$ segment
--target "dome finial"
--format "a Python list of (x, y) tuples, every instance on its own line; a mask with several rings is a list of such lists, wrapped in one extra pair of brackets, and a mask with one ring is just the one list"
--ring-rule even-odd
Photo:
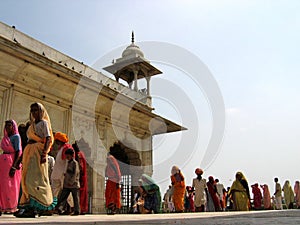
[(131, 41), (133, 45), (134, 42), (134, 31), (132, 31), (132, 36)]

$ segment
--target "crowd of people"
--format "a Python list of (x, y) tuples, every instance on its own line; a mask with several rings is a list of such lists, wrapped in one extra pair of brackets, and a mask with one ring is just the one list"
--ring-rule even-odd
[[(279, 210), (284, 209), (291, 209), (295, 208), (300, 209), (300, 185), (299, 181), (296, 181), (293, 189), (288, 180), (286, 180), (282, 188), (277, 178), (274, 178), (275, 186), (275, 191), (273, 195), (271, 195), (267, 184), (260, 185), (257, 183), (250, 185), (242, 172), (236, 172), (235, 179), (231, 186), (225, 189), (224, 185), (219, 182), (219, 179), (215, 179), (211, 176), (208, 177), (208, 181), (202, 177), (203, 173), (203, 169), (197, 168), (195, 171), (196, 177), (192, 182), (192, 186), (186, 186), (186, 190), (184, 195), (179, 198), (181, 198), (181, 202), (184, 201), (184, 212), (205, 212), (228, 211), (238, 211), (261, 210), (261, 209), (268, 210), (274, 209)], [(165, 192), (163, 200), (163, 212), (183, 212), (176, 207), (174, 202), (178, 202), (178, 196), (174, 194), (176, 187), (170, 184), (168, 190)], [(251, 188), (251, 194), (250, 194), (250, 186)]]
[[(59, 132), (53, 133), (49, 116), (43, 105), (39, 103), (33, 103), (30, 107), (30, 122), (25, 126), (20, 124), (19, 128), (14, 120), (5, 120), (4, 135), (1, 142), (1, 148), (3, 152), (0, 156), (0, 215), (3, 213), (12, 213), (14, 216), (24, 218), (31, 218), (37, 215), (52, 215), (53, 213), (78, 215), (88, 213), (88, 198), (87, 185), (86, 162), (84, 154), (80, 151), (76, 142), (72, 145), (68, 144), (68, 138), (66, 134)], [(19, 129), (23, 131), (26, 126), (26, 136), (21, 138)], [(72, 196), (68, 197), (71, 192)]]
[[(18, 126), (14, 120), (6, 120), (1, 144), (1, 148), (3, 152), (0, 156), (0, 213), (11, 213), (15, 216), (23, 218), (45, 215), (52, 215), (56, 213), (62, 215), (76, 215), (88, 213), (88, 190), (86, 160), (84, 154), (79, 148), (76, 142), (71, 145), (66, 134), (59, 132), (53, 133), (49, 116), (43, 105), (39, 103), (33, 103), (30, 107), (30, 122), (25, 126)], [(171, 170), (170, 185), (162, 199), (159, 185), (147, 174), (142, 174), (139, 180), (139, 188), (134, 190), (134, 200), (132, 206), (132, 213), (191, 212), (210, 212), (230, 210), (243, 211), (263, 209), (283, 209), (283, 202), (286, 209), (300, 208), (300, 183), (296, 181), (293, 189), (288, 179), (281, 188), (278, 178), (274, 178), (275, 186), (275, 191), (272, 198), (267, 184), (260, 185), (256, 183), (250, 186), (245, 176), (242, 172), (237, 172), (232, 186), (225, 189), (223, 184), (210, 175), (207, 180), (203, 176), (204, 171), (199, 168), (195, 169), (195, 176), (191, 186), (187, 186), (184, 174), (177, 166), (173, 166)], [(105, 174), (107, 178), (105, 192), (105, 205), (109, 215), (118, 213), (122, 206), (121, 201), (121, 171), (117, 157), (116, 143), (107, 154), (107, 164)], [(20, 136), (19, 130), (26, 131), (27, 137)], [(249, 191), (251, 186), (252, 197)]]
[[(254, 210), (269, 210), (273, 209), (280, 210), (284, 208), (287, 209), (300, 208), (300, 190), (299, 181), (295, 181), (294, 190), (287, 179), (282, 188), (277, 178), (274, 179), (275, 185), (275, 193), (271, 195), (267, 184), (260, 185), (256, 183), (249, 186), (247, 179), (242, 172), (237, 172), (234, 180), (231, 186), (225, 189), (224, 185), (219, 182), (219, 178), (215, 180), (213, 176), (209, 176), (207, 181), (203, 176), (203, 170), (198, 167), (195, 171), (196, 176), (192, 181), (192, 186), (186, 186), (184, 176), (177, 166), (173, 166), (171, 170), (170, 184), (163, 197), (162, 204), (152, 201), (154, 205), (150, 209), (146, 203), (149, 193), (160, 196), (159, 189), (151, 177), (147, 177), (147, 184), (151, 184), (148, 189), (143, 188), (135, 194), (134, 210), (133, 213), (155, 213), (162, 212), (166, 213), (197, 212), (245, 211)], [(162, 206), (162, 211), (159, 211), (160, 206)], [(139, 186), (144, 187), (143, 182)]]

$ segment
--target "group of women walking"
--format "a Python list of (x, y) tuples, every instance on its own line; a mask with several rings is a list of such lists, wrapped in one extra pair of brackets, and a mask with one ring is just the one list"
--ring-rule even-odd
[[(245, 211), (250, 209), (250, 195), (249, 190), (248, 183), (245, 177), (242, 172), (236, 172), (236, 178), (228, 192), (224, 187), (218, 180), (211, 176), (208, 177), (208, 182), (203, 176), (203, 170), (197, 167), (195, 171), (196, 176), (192, 182), (192, 186), (185, 186), (184, 181), (184, 177), (183, 175), (177, 166), (173, 166), (171, 173), (171, 177), (172, 187), (165, 193), (174, 205), (174, 212), (203, 212), (208, 211), (212, 212), (217, 211), (224, 211), (227, 206), (227, 201), (231, 202), (232, 206), (231, 210), (241, 211)], [(164, 200), (168, 200), (165, 196)], [(173, 211), (168, 209), (165, 211)], [(165, 204), (167, 208), (168, 204)], [(173, 194), (167, 193), (169, 192)]]
[[(6, 120), (3, 135), (4, 136), (1, 142), (1, 148), (3, 152), (0, 156), (0, 178), (1, 182), (0, 189), (0, 215), (3, 213), (12, 213), (17, 217), (35, 217), (35, 215), (52, 215), (46, 212), (53, 212), (57, 204), (57, 196), (53, 194), (50, 183), (50, 179), (48, 161), (48, 153), (50, 152), (54, 139), (49, 115), (43, 105), (39, 103), (33, 103), (30, 107), (30, 124), (27, 130), (27, 139), (22, 139), (27, 143), (22, 143), (17, 124), (14, 120)], [(80, 163), (80, 167), (86, 169), (82, 163), (84, 157), (79, 151), (79, 149), (75, 149), (77, 161)], [(79, 190), (86, 195), (79, 197), (86, 206), (83, 210), (87, 213), (87, 189), (83, 190)], [(86, 180), (86, 174), (82, 175), (80, 180)], [(26, 147), (22, 150), (22, 144)]]
[[(195, 171), (196, 176), (192, 182), (192, 186), (185, 186), (184, 181), (184, 176), (175, 165), (172, 169), (172, 174), (171, 179), (172, 185), (172, 202), (174, 203), (175, 211), (176, 212), (190, 211), (194, 212), (215, 211), (223, 211), (226, 207), (226, 197), (231, 199), (233, 204), (233, 210), (242, 211), (249, 210), (250, 204), (250, 197), (248, 184), (246, 179), (241, 172), (236, 172), (236, 178), (228, 192), (224, 188), (222, 184), (220, 189), (218, 186), (218, 180), (213, 178), (212, 176), (209, 176), (208, 181), (202, 177), (203, 173), (203, 169), (197, 168)], [(183, 201), (188, 201), (190, 197), (193, 202), (185, 205), (193, 208), (186, 209)], [(194, 197), (187, 193), (192, 192)]]
[[(0, 202), (1, 212), (10, 212), (19, 217), (34, 217), (36, 213), (48, 210), (52, 210), (55, 206), (57, 200), (53, 198), (48, 174), (48, 169), (47, 156), (53, 142), (53, 137), (51, 125), (49, 117), (43, 105), (39, 103), (35, 103), (30, 106), (30, 125), (27, 131), (28, 142), (22, 153), (21, 140), (16, 122), (13, 120), (9, 120), (5, 122), (4, 136), (1, 143), (1, 147), (4, 153), (0, 156), (0, 176), (2, 183), (0, 187), (0, 193), (1, 197)], [(20, 189), (22, 193), (20, 200), (19, 197)], [(18, 206), (22, 209), (17, 210)], [(23, 170), (19, 170), (21, 166)], [(20, 187), (20, 181), (21, 183), (21, 190)]]

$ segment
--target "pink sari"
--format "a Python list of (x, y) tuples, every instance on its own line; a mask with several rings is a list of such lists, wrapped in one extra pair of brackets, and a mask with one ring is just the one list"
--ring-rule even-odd
[(294, 186), (295, 200), (297, 208), (299, 208), (300, 206), (300, 182), (298, 181), (296, 181)]
[(21, 170), (16, 170), (14, 176), (12, 177), (9, 176), (9, 172), (14, 162), (15, 154), (22, 154), (21, 144), (21, 140), (19, 135), (18, 128), (16, 122), (12, 120), (13, 124), (14, 135), (17, 135), (19, 138), (19, 148), (15, 150), (5, 129), (4, 130), (4, 136), (1, 142), (1, 149), (3, 150), (3, 154), (0, 155), (0, 179), (1, 183), (0, 188), (0, 211), (5, 212), (14, 212), (17, 210), (20, 187), (21, 175)]
[(264, 209), (270, 209), (272, 208), (271, 203), (271, 199), (269, 189), (267, 184), (264, 184), (262, 187), (263, 191), (263, 195)]

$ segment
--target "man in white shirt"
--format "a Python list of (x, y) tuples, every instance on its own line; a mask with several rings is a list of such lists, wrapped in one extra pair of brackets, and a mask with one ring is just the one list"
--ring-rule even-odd
[(282, 204), (282, 189), (280, 183), (278, 182), (278, 178), (276, 178), (278, 177), (274, 178), (275, 186), (275, 194), (274, 192), (275, 200), (275, 205), (277, 210), (281, 210), (283, 209)]
[(68, 142), (68, 138), (66, 134), (60, 132), (56, 132), (54, 138), (53, 150), (58, 152), (55, 158), (55, 162), (51, 176), (51, 185), (53, 197), (57, 198), (59, 194), (63, 187), (64, 173), (66, 166), (67, 160), (66, 162), (66, 157), (64, 153), (68, 148), (72, 148), (71, 144), (66, 143)]
[(219, 179), (215, 179), (216, 185), (217, 190), (219, 198), (222, 211), (226, 210), (225, 209), (225, 204), (223, 199), (224, 193), (223, 195), (224, 185), (220, 183), (219, 184)]

